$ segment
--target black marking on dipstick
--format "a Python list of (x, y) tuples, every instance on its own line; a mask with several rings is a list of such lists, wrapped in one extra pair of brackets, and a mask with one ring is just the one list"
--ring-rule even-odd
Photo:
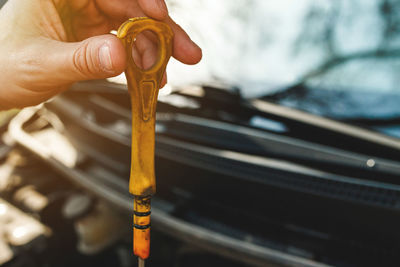
[(143, 230), (150, 228), (151, 224), (145, 225), (140, 225), (134, 224), (134, 228), (138, 229)]
[(135, 216), (144, 217), (149, 216), (151, 215), (151, 211), (143, 212), (135, 211), (134, 209), (134, 214)]

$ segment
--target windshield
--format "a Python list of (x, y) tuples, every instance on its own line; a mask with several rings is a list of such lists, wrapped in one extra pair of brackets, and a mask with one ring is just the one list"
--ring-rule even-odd
[[(174, 61), (169, 65), (169, 81), (173, 84), (202, 83), (218, 81), (240, 88), (243, 96), (248, 97), (275, 96), (275, 100), (281, 104), (298, 108), (320, 115), (341, 119), (391, 119), (400, 117), (400, 90), (398, 86), (400, 79), (400, 1), (390, 0), (373, 0), (369, 1), (357, 0), (316, 0), (279, 0), (274, 1), (256, 0), (168, 0), (168, 5), (172, 15), (203, 48), (203, 61), (197, 66), (185, 66)], [(292, 92), (283, 96), (280, 92)]]

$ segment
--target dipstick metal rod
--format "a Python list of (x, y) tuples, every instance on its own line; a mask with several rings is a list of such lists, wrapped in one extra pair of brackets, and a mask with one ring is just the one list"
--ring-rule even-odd
[(145, 267), (145, 260), (139, 257), (138, 258), (138, 266), (141, 267)]

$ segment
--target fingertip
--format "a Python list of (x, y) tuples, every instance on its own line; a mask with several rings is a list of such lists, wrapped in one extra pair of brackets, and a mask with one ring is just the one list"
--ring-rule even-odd
[(160, 20), (165, 20), (168, 16), (168, 9), (164, 0), (138, 0), (140, 6), (143, 10), (146, 15), (153, 18)]
[(202, 49), (195, 43), (189, 39), (185, 40), (183, 40), (175, 39), (174, 44), (174, 57), (178, 60), (185, 64), (193, 65), (198, 63), (202, 58)]
[(192, 64), (190, 65), (197, 64), (202, 59), (203, 53), (202, 55), (202, 50), (197, 44), (192, 41), (189, 49), (189, 53), (187, 54), (191, 55), (188, 57), (188, 63), (185, 64)]
[(164, 0), (156, 0), (157, 4), (159, 8), (160, 17), (159, 15), (158, 19), (162, 20), (166, 18), (167, 18), (169, 12), (168, 11), (167, 5), (166, 4)]

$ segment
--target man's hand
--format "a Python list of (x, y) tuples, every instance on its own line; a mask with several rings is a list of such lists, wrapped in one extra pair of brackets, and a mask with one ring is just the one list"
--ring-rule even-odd
[[(146, 16), (167, 22), (175, 32), (173, 57), (186, 64), (196, 64), (202, 57), (201, 50), (188, 36), (169, 16), (164, 0), (14, 0), (10, 0), (0, 11), (0, 108), (22, 107), (37, 104), (68, 88), (74, 82), (82, 80), (106, 78), (120, 74), (126, 68), (126, 56), (124, 48), (118, 38), (108, 33), (114, 29), (118, 29), (119, 25), (130, 17)], [(138, 61), (146, 68), (155, 56), (154, 45), (150, 45), (151, 40), (144, 37), (144, 41), (136, 44), (140, 57)]]

